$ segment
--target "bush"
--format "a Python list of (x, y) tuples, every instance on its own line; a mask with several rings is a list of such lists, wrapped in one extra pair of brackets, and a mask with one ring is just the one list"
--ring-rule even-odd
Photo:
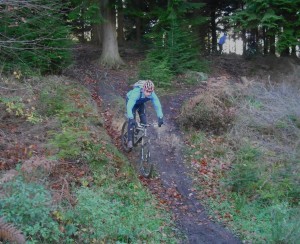
[(193, 127), (196, 129), (200, 129), (206, 131), (212, 132), (219, 133), (226, 131), (231, 125), (231, 123), (235, 117), (233, 99), (232, 95), (227, 94), (221, 91), (218, 92), (214, 91), (209, 91), (194, 97), (187, 101), (182, 108), (180, 117), (179, 117), (178, 121), (181, 126), (185, 128)]
[(85, 131), (81, 131), (78, 129), (72, 128), (66, 127), (68, 128), (63, 128), (63, 130), (59, 133), (55, 132), (53, 137), (50, 141), (51, 146), (57, 150), (57, 154), (58, 158), (69, 159), (75, 159), (81, 156), (83, 152), (84, 143), (85, 144), (88, 140), (88, 133)]
[(161, 59), (157, 57), (151, 57), (154, 55), (150, 53), (147, 56), (146, 60), (141, 63), (139, 68), (140, 70), (139, 77), (142, 79), (149, 79), (153, 80), (153, 81), (157, 87), (167, 87), (171, 85), (171, 81), (174, 76), (173, 72), (171, 70), (166, 57), (161, 57)]
[[(82, 188), (77, 191), (77, 197), (78, 201), (74, 211), (70, 211), (65, 214), (65, 221), (69, 224), (65, 227), (70, 233), (78, 237), (81, 243), (90, 243), (94, 241), (98, 242), (113, 243), (157, 243), (166, 242), (165, 238), (161, 235), (160, 230), (165, 223), (156, 210), (154, 212), (149, 202), (151, 199), (141, 191), (137, 191), (133, 192), (129, 185), (123, 184), (124, 192), (119, 191), (109, 194), (109, 188), (106, 193), (101, 189)], [(132, 189), (139, 187), (132, 183)], [(173, 238), (169, 238), (170, 243), (174, 242)]]
[(62, 234), (59, 230), (59, 225), (51, 217), (51, 211), (54, 209), (51, 206), (51, 195), (42, 185), (34, 183), (26, 183), (22, 177), (17, 177), (14, 181), (3, 183), (0, 198), (0, 216), (4, 216), (7, 221), (14, 224), (19, 227), (28, 238), (26, 239), (40, 243), (45, 241), (53, 243), (59, 243), (59, 240)]
[(66, 91), (60, 87), (58, 86), (56, 87), (53, 86), (45, 88), (41, 91), (39, 99), (41, 103), (39, 107), (40, 110), (47, 116), (52, 116), (56, 115), (59, 111), (63, 110), (65, 101), (65, 95)]
[(275, 205), (271, 207), (270, 206), (271, 222), (272, 227), (269, 240), (275, 243), (297, 243), (300, 239), (300, 218), (299, 220), (300, 212), (300, 208), (291, 208), (287, 202), (283, 202)]

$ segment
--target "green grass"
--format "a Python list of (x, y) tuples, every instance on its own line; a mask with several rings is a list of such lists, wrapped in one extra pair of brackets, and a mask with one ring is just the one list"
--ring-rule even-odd
[(74, 210), (67, 212), (65, 221), (73, 224), (67, 227), (76, 230), (75, 235), (84, 242), (89, 243), (93, 241), (93, 239), (108, 242), (135, 243), (142, 242), (159, 243), (163, 242), (176, 243), (175, 236), (170, 235), (167, 237), (166, 233), (172, 234), (172, 230), (167, 219), (169, 218), (161, 211), (154, 209), (155, 201), (137, 184), (131, 183), (122, 189), (114, 190), (115, 185), (105, 185), (108, 187), (96, 188), (84, 188), (78, 189), (77, 194), (78, 202)]
[(243, 240), (253, 243), (292, 243), (296, 244), (300, 237), (300, 222), (299, 218), (300, 210), (296, 207), (290, 207), (288, 203), (284, 202), (270, 205), (263, 205), (256, 201), (249, 201), (239, 194), (231, 194), (227, 200), (214, 200), (210, 199), (208, 202), (212, 209), (219, 212), (223, 215), (229, 212), (233, 219), (229, 222), (229, 226), (239, 233)]
[[(299, 142), (300, 137), (299, 130), (299, 94), (294, 92), (294, 88), (277, 86), (267, 88), (260, 84), (256, 84), (241, 93), (239, 102), (235, 105), (236, 113), (235, 118), (232, 122), (231, 130), (218, 136), (213, 135), (212, 131), (206, 133), (195, 131), (188, 131), (192, 135), (188, 138), (189, 144), (187, 152), (190, 159), (191, 165), (194, 170), (192, 175), (196, 189), (200, 189), (198, 196), (205, 203), (213, 218), (223, 222), (238, 233), (245, 242), (254, 243), (299, 243), (300, 235), (300, 210), (299, 169), (300, 165)], [(188, 112), (202, 118), (207, 115), (202, 111), (195, 109)]]
[[(178, 243), (179, 235), (169, 214), (160, 206), (155, 198), (141, 184), (134, 169), (129, 163), (126, 158), (112, 143), (103, 126), (103, 119), (97, 111), (88, 91), (73, 82), (56, 79), (40, 84), (42, 94), (39, 98), (37, 110), (49, 121), (54, 121), (51, 130), (47, 132), (48, 148), (47, 154), (58, 162), (63, 161), (76, 165), (83, 164), (89, 168), (91, 173), (90, 177), (84, 177), (75, 182), (68, 182), (68, 192), (70, 196), (52, 206), (51, 196), (52, 190), (47, 186), (51, 184), (45, 176), (41, 181), (33, 182), (28, 181), (23, 178), (16, 178), (0, 188), (0, 215), (25, 233), (28, 243)], [(76, 204), (70, 202), (70, 198), (75, 199)], [(60, 194), (64, 194), (63, 190)]]
[[(212, 216), (221, 221), (224, 221), (240, 235), (243, 240), (250, 241), (254, 243), (296, 243), (299, 238), (300, 234), (298, 230), (300, 226), (299, 190), (293, 179), (293, 173), (289, 168), (290, 163), (281, 161), (280, 163), (270, 166), (264, 162), (266, 155), (262, 150), (246, 143), (236, 152), (235, 159), (230, 171), (223, 171), (219, 169), (217, 165), (214, 169), (215, 175), (221, 175), (222, 177), (217, 179), (220, 193), (222, 193), (222, 197), (214, 196), (205, 200), (207, 206), (210, 210)], [(227, 144), (209, 143), (212, 139), (204, 138), (201, 132), (198, 138), (194, 135), (193, 138), (193, 145), (198, 145), (189, 151), (193, 158), (200, 161), (205, 156), (208, 163), (212, 158), (221, 162), (230, 157), (232, 152), (229, 148), (226, 149)], [(219, 154), (220, 146), (226, 153)], [(209, 189), (202, 185), (201, 188), (202, 191)], [(215, 178), (208, 180), (211, 184)], [(198, 151), (197, 157), (192, 154)], [(233, 216), (229, 220), (228, 216)]]

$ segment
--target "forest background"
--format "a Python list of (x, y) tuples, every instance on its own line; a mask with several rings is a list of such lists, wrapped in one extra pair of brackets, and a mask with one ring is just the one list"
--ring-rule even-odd
[[(64, 178), (58, 183), (69, 190), (56, 197), (55, 209), (49, 202), (53, 193), (46, 187), (45, 178), (42, 183), (34, 177), (28, 178), (24, 172), (13, 180), (2, 180), (1, 191), (0, 215), (23, 231), (32, 242), (55, 242), (79, 240), (87, 242), (100, 239), (126, 242), (175, 240), (172, 222), (163, 210), (155, 210), (156, 219), (148, 223), (148, 232), (136, 228), (137, 219), (127, 217), (139, 215), (138, 220), (148, 219), (156, 203), (131, 176), (132, 172), (127, 167), (122, 177), (115, 173), (124, 157), (97, 134), (91, 142), (86, 129), (102, 120), (92, 107), (84, 108), (90, 103), (85, 93), (71, 81), (58, 76), (52, 81), (48, 75), (62, 75), (67, 68), (72, 67), (73, 55), (77, 45), (91, 44), (102, 49), (96, 64), (102, 67), (117, 69), (126, 65), (121, 50), (133, 49), (144, 54), (144, 58), (138, 65), (137, 79), (152, 79), (159, 88), (168, 91), (178, 77), (188, 85), (194, 84), (190, 72), (210, 73), (209, 59), (214, 56), (218, 58), (217, 41), (221, 33), (226, 32), (232, 41), (241, 39), (244, 58), (271, 57), (278, 59), (288, 57), (298, 63), (299, 55), (300, 23), (300, 1), (189, 1), (177, 0), (159, 1), (117, 0), (61, 1), (31, 0), (27, 1), (1, 0), (0, 5), (0, 38), (1, 108), (3, 112), (2, 119), (11, 116), (19, 117), (34, 125), (44, 123), (44, 118), (54, 118), (49, 125), (51, 131), (44, 139), (50, 144), (44, 149), (48, 157), (37, 160), (43, 163), (44, 171), (55, 172), (55, 162), (62, 160), (87, 161), (94, 172), (86, 175), (87, 169), (81, 169), (85, 177), (81, 178), (71, 188)], [(291, 79), (292, 87), (277, 84), (267, 88), (262, 84), (253, 86), (243, 93), (236, 88), (230, 95), (219, 92), (213, 94), (223, 105), (219, 107), (209, 106), (210, 102), (198, 97), (191, 114), (184, 110), (178, 122), (186, 129), (195, 128), (190, 139), (190, 145), (210, 143), (213, 139), (197, 130), (218, 135), (231, 131), (235, 136), (229, 133), (225, 143), (210, 152), (214, 158), (227, 158), (233, 153), (236, 157), (230, 158), (234, 165), (229, 173), (220, 172), (220, 185), (228, 198), (219, 205), (215, 199), (206, 196), (205, 200), (210, 207), (221, 214), (220, 220), (229, 219), (230, 225), (244, 240), (295, 243), (299, 236), (299, 160), (300, 120), (297, 89), (299, 82), (297, 75)], [(22, 151), (21, 156), (13, 155), (7, 160), (9, 152), (5, 143), (1, 144), (1, 170), (5, 171), (12, 169), (22, 170), (23, 161), (31, 159), (37, 149), (32, 145), (20, 145), (16, 142), (12, 142), (15, 151)], [(195, 160), (201, 162), (208, 152), (201, 152), (202, 148), (190, 152)], [(233, 118), (230, 109), (241, 103), (242, 119)], [(108, 216), (121, 216), (129, 221), (114, 229), (116, 223), (121, 222), (119, 218), (110, 217), (104, 230), (100, 230)], [(267, 106), (276, 105), (278, 109), (272, 114), (268, 114)], [(116, 175), (121, 182), (113, 184), (108, 180)], [(23, 91), (12, 93), (20, 84), (27, 88)], [(0, 132), (4, 141), (8, 132), (3, 127)], [(65, 105), (69, 95), (73, 99), (74, 105)], [(88, 187), (92, 182), (100, 188), (94, 189)], [(243, 140), (232, 140), (238, 133)], [(140, 210), (134, 215), (130, 206)], [(265, 119), (257, 120), (259, 111)], [(253, 219), (257, 221), (256, 226), (250, 226)], [(250, 118), (246, 116), (256, 113), (256, 117)], [(95, 166), (96, 162), (102, 162), (101, 167)], [(101, 197), (96, 199), (94, 190)], [(197, 182), (206, 182), (204, 177)], [(57, 186), (52, 182), (52, 191)], [(153, 231), (160, 228), (160, 234)], [(246, 130), (247, 136), (241, 135)]]

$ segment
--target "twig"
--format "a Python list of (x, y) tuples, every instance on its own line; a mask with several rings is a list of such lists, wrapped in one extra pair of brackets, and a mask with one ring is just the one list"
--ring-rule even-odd
[(0, 86), (1, 89), (12, 90), (19, 90), (28, 89), (26, 88), (17, 88), (19, 89), (8, 88)]

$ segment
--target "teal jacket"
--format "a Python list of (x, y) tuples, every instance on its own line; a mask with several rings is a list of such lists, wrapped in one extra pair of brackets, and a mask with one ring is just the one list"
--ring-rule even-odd
[(134, 118), (133, 111), (132, 111), (134, 106), (137, 105), (144, 103), (150, 100), (151, 100), (157, 115), (157, 117), (162, 118), (163, 118), (162, 108), (159, 99), (155, 93), (156, 92), (152, 92), (150, 96), (146, 98), (140, 87), (135, 87), (135, 88), (128, 92), (126, 96), (127, 100), (127, 116), (129, 119), (133, 119)]

